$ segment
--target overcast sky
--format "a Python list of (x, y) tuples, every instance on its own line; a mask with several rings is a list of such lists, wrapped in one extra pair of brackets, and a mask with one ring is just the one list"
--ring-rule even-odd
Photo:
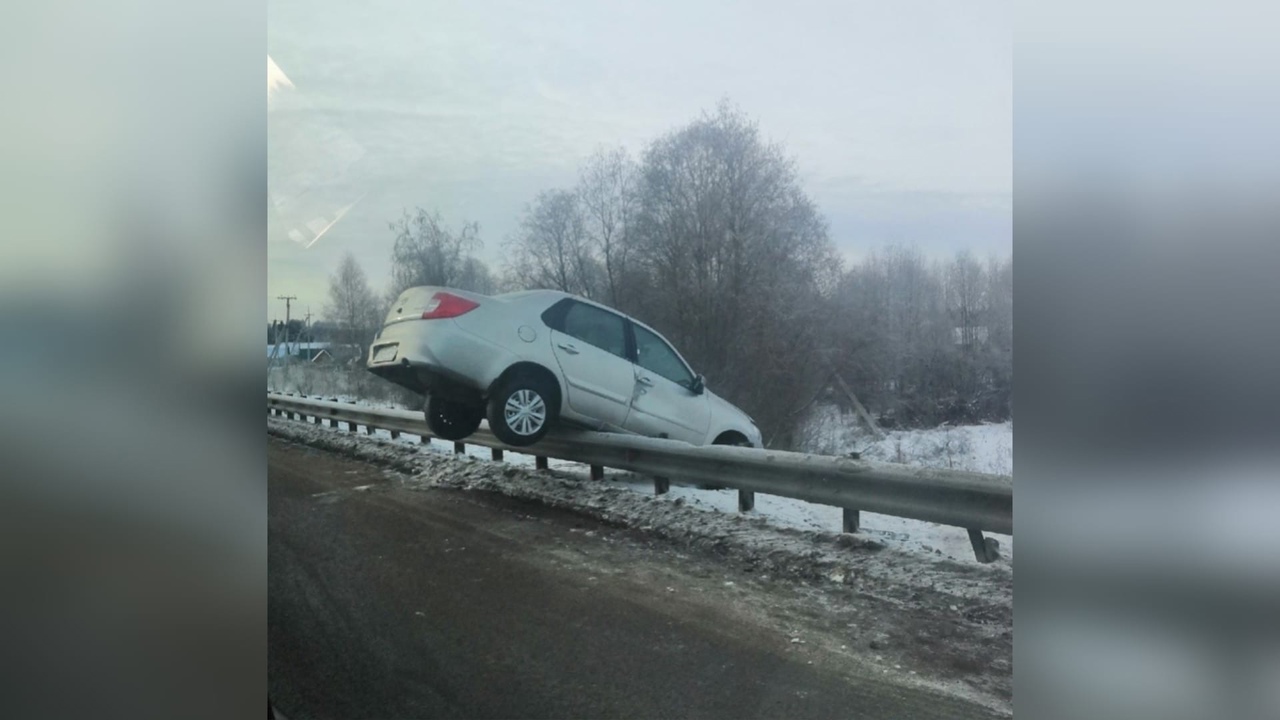
[(269, 186), (275, 214), (268, 249), (268, 318), (284, 316), (280, 294), (298, 295), (298, 307), (320, 314), (328, 278), (344, 250), (353, 250), (379, 291), (387, 284), (392, 240), (386, 223), (416, 205), (440, 211), (450, 223), (479, 221), (486, 262), (501, 269), (503, 241), (515, 230), (522, 208), (540, 190), (574, 184), (579, 162), (599, 145), (622, 145), (637, 155), (647, 142), (728, 98), (757, 121), (766, 137), (781, 142), (796, 159), (806, 189), (829, 221), (832, 241), (850, 259), (891, 242), (911, 243), (938, 257), (966, 247), (981, 255), (1012, 252), (1012, 107), (1011, 12), (1007, 2), (709, 2), (698, 0), (484, 2), (270, 0), (268, 53), (280, 71), (269, 107)]

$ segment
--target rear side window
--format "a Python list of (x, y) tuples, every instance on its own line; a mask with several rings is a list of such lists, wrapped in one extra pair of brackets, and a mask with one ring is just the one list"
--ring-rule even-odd
[(662, 338), (640, 326), (633, 325), (637, 350), (637, 365), (684, 387), (692, 387), (693, 375), (675, 352)]
[(552, 327), (570, 336), (624, 359), (627, 359), (626, 348), (625, 324), (622, 317), (590, 305), (571, 301), (559, 319), (558, 325), (550, 323)]

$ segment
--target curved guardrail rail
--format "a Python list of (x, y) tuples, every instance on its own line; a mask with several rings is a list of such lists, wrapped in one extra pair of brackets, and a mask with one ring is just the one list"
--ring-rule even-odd
[[(671, 476), (686, 481), (738, 489), (740, 510), (752, 510), (756, 492), (844, 508), (844, 531), (856, 532), (860, 510), (967, 528), (978, 560), (988, 563), (997, 556), (998, 543), (982, 535), (982, 531), (1013, 534), (1013, 494), (1012, 477), (927, 468), (791, 452), (722, 446), (696, 447), (683, 442), (637, 436), (563, 429), (551, 432), (534, 446), (517, 449), (503, 444), (483, 425), (464, 442), (493, 448), (495, 460), (506, 450), (539, 456), (539, 467), (545, 467), (546, 456), (591, 465), (593, 477), (600, 477), (605, 466), (654, 476), (657, 492), (664, 492)], [(351, 431), (361, 426), (430, 437), (430, 431), (421, 412), (372, 408), (358, 405), (268, 393), (268, 412), (296, 418), (347, 424)]]

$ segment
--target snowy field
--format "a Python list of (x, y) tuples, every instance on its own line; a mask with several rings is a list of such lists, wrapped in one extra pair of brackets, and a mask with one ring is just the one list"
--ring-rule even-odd
[[(859, 451), (862, 458), (918, 466), (1012, 475), (1012, 423), (887, 432), (883, 439), (876, 441), (860, 431), (852, 415), (843, 415), (833, 407), (818, 407), (809, 418), (804, 433), (806, 451), (834, 456)], [(976, 562), (966, 531), (960, 528), (865, 512), (861, 514), (861, 534), (886, 545), (906, 551), (929, 554), (964, 562)], [(843, 514), (839, 508), (757, 493), (755, 514), (780, 527), (807, 531), (840, 532)], [(678, 478), (672, 478), (670, 491), (663, 499), (701, 509), (737, 515), (737, 492), (733, 490), (705, 490), (682, 484)], [(605, 481), (635, 492), (652, 496), (653, 486), (651, 479), (623, 471), (606, 470)], [(383, 408), (407, 409), (393, 400), (366, 402), (341, 392), (324, 398)], [(550, 459), (550, 468), (586, 476), (590, 469), (581, 463)], [(1013, 546), (1012, 536), (991, 534), (999, 543), (1002, 564), (1012, 562)], [(534, 456), (506, 450), (504, 461), (517, 465), (533, 467)], [(491, 449), (477, 445), (466, 445), (467, 456), (490, 461)], [(432, 439), (427, 447), (433, 452), (453, 453), (453, 443)], [(397, 442), (421, 446), (420, 437), (402, 433)], [(375, 436), (390, 441), (390, 433), (377, 429)]]
[(925, 467), (944, 468), (994, 474), (1013, 475), (1013, 439), (1012, 422), (916, 430), (886, 431), (885, 438), (877, 441), (859, 427), (853, 413), (843, 414), (833, 406), (819, 406), (810, 416), (802, 433), (805, 451), (828, 455), (844, 455), (851, 452), (859, 452), (863, 458)]

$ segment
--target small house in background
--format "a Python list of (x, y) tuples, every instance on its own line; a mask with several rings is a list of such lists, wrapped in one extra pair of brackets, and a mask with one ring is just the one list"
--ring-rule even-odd
[(267, 344), (267, 359), (279, 362), (315, 362), (321, 364), (335, 362), (350, 362), (360, 359), (362, 355), (361, 349), (355, 345), (325, 342), (292, 342), (292, 343)]

